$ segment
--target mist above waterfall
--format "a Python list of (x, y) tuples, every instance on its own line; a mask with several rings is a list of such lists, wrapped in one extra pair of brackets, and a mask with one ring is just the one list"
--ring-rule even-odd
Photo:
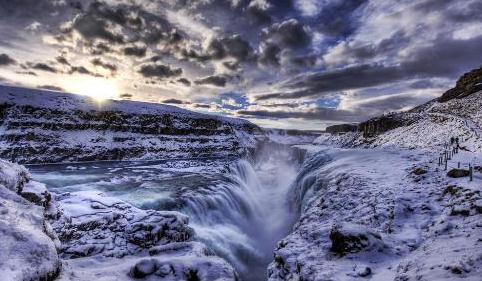
[(272, 259), (272, 252), (277, 242), (288, 233), (295, 217), (288, 207), (289, 201), (287, 195), (298, 171), (300, 156), (293, 150), (283, 146), (262, 146), (251, 159), (242, 159), (230, 164), (226, 176), (227, 180), (208, 193), (199, 193), (195, 196), (188, 198), (184, 212), (188, 214), (199, 238), (213, 248), (217, 253), (225, 258), (234, 265), (244, 280), (266, 280), (266, 266)]

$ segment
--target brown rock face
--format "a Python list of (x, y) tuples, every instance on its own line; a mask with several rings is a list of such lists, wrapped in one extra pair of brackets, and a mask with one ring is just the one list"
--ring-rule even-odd
[(457, 98), (462, 98), (470, 95), (481, 90), (482, 90), (482, 66), (481, 68), (475, 69), (463, 75), (457, 82), (455, 87), (445, 92), (438, 100), (440, 102), (445, 102)]

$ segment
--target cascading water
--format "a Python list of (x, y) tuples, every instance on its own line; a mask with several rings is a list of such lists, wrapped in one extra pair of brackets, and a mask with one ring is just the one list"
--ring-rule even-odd
[(196, 231), (198, 238), (213, 248), (218, 255), (222, 256), (232, 263), (240, 274), (242, 279), (250, 281), (259, 280), (266, 280), (266, 267), (272, 260), (272, 252), (277, 242), (288, 233), (293, 222), (294, 215), (289, 212), (287, 195), (290, 190), (291, 182), (296, 178), (298, 167), (297, 163), (299, 159), (293, 159), (293, 150), (265, 149), (257, 151), (257, 157), (251, 161), (245, 160), (239, 160), (228, 167), (227, 180), (212, 188), (208, 192), (198, 193), (185, 199), (185, 207), (182, 211), (188, 214), (191, 218), (191, 222)]
[(134, 161), (130, 162), (101, 162), (36, 166), (30, 166), (36, 180), (46, 183), (49, 190), (59, 193), (86, 190), (96, 190), (118, 198), (143, 209), (174, 210), (186, 213), (190, 218), (190, 224), (196, 231), (196, 236), (233, 265), (244, 281), (266, 280), (266, 268), (273, 258), (272, 254), (277, 242), (288, 234), (294, 221), (297, 217), (297, 212), (292, 207), (293, 189), (297, 189), (298, 184), (294, 184), (304, 155), (301, 150), (282, 145), (270, 143), (261, 146), (248, 157), (242, 160), (218, 159), (201, 159), (163, 160), (151, 162)]

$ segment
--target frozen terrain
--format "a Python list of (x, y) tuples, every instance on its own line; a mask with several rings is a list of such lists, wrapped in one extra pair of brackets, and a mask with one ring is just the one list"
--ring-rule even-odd
[(104, 160), (142, 160), (173, 158), (204, 157), (221, 156), (225, 157), (242, 155), (256, 146), (258, 138), (266, 139), (260, 128), (253, 124), (244, 120), (198, 113), (167, 105), (127, 101), (107, 100), (100, 102), (88, 97), (56, 92), (4, 86), (0, 86), (0, 157), (16, 162), (25, 163), (47, 163)]
[[(92, 101), (80, 98), (63, 111), (52, 105), (64, 96), (44, 93), (52, 98), (37, 103), (45, 108), (33, 107), (23, 90), (2, 99), (15, 101), (14, 105), (6, 102), (2, 108), (2, 155), (24, 162), (40, 162), (121, 159), (125, 161), (98, 161), (20, 166), (0, 159), (0, 276), (8, 281), (27, 280), (118, 280), (257, 281), (392, 280), (397, 281), (434, 280), (459, 280), (479, 281), (482, 274), (482, 93), (477, 85), (482, 72), (478, 70), (466, 75), (440, 98), (406, 112), (388, 114), (368, 120), (346, 133), (322, 134), (312, 145), (313, 134), (293, 133), (277, 130), (263, 130), (242, 121), (207, 116), (168, 107), (136, 103), (110, 102), (104, 106), (108, 113), (93, 109)], [(88, 132), (106, 137), (131, 135), (132, 139), (112, 150), (111, 141), (78, 138)], [(54, 134), (61, 145), (53, 145), (38, 136), (43, 133)], [(144, 147), (163, 148), (156, 152), (133, 149), (138, 141)], [(167, 125), (157, 118), (166, 114), (172, 122)], [(120, 117), (129, 119), (127, 123), (115, 124)], [(196, 140), (206, 137), (207, 141), (187, 141), (187, 135)], [(459, 137), (459, 149), (451, 140)], [(151, 129), (163, 132), (153, 134)]]
[[(287, 197), (303, 156), (302, 150), (281, 146), (270, 146), (260, 147), (255, 158), (241, 160), (235, 159), (170, 160), (146, 162), (112, 162), (42, 165), (29, 166), (34, 178), (46, 184), (54, 196), (57, 208), (49, 219), (61, 243), (60, 256), (67, 261), (75, 277), (81, 274), (109, 274), (100, 272), (103, 264), (93, 271), (77, 269), (77, 266), (88, 267), (92, 266), (92, 257), (99, 258), (109, 266), (113, 266), (118, 258), (130, 260), (137, 256), (155, 252), (171, 252), (177, 249), (196, 257), (198, 264), (207, 259), (205, 255), (211, 255), (208, 261), (215, 263), (216, 255), (228, 261), (244, 280), (265, 280), (267, 266), (272, 259), (272, 251), (277, 241), (288, 234), (294, 220), (289, 211)], [(218, 258), (216, 267), (228, 272), (230, 267), (222, 266), (222, 259)], [(188, 216), (180, 216), (179, 211)], [(194, 246), (190, 241), (198, 241)]]
[(321, 151), (313, 153), (305, 163), (297, 179), (293, 193), (294, 207), (301, 213), (292, 233), (278, 243), (274, 259), (269, 268), (269, 280), (356, 280), (360, 279), (383, 280), (479, 280), (482, 275), (482, 233), (481, 184), (482, 174), (478, 174), (472, 183), (467, 178), (451, 179), (437, 162), (438, 154), (428, 151), (413, 150), (375, 149), (368, 150), (350, 149), (317, 148)]

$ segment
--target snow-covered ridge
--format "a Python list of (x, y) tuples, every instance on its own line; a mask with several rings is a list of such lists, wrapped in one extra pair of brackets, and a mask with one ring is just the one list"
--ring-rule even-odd
[(246, 150), (255, 147), (258, 138), (264, 138), (264, 134), (256, 125), (244, 120), (197, 113), (171, 106), (138, 102), (109, 100), (99, 103), (92, 98), (62, 93), (5, 86), (0, 86), (0, 157), (22, 163), (75, 162), (73, 161), (179, 158), (214, 156), (234, 156), (243, 154)]

